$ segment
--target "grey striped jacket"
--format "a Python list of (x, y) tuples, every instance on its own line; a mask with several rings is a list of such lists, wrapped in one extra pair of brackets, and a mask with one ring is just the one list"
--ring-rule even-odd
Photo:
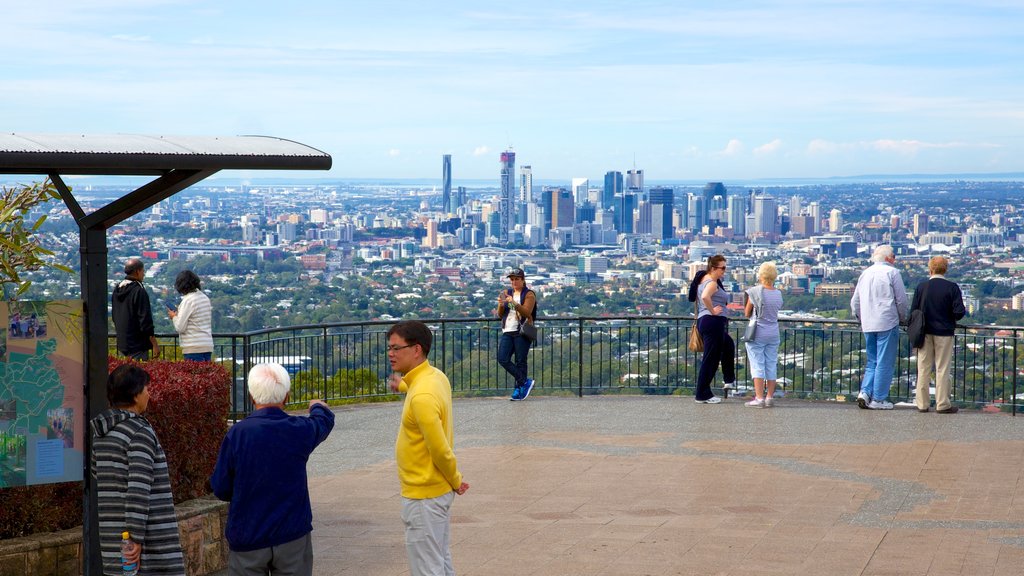
[(130, 532), (131, 539), (143, 546), (139, 573), (145, 575), (185, 575), (184, 565), (165, 454), (149, 422), (142, 416), (121, 409), (109, 409), (91, 421), (93, 444), (91, 472), (96, 481), (101, 549), (105, 574), (113, 576), (121, 574), (120, 542), (123, 530)]

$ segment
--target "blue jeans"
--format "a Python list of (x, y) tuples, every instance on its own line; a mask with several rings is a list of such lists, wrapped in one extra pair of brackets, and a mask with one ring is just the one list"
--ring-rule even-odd
[(864, 332), (866, 345), (867, 359), (860, 392), (866, 395), (872, 400), (882, 402), (888, 400), (890, 387), (892, 381), (899, 342), (899, 325), (889, 330), (878, 332)]
[[(527, 379), (527, 357), (531, 342), (521, 335), (517, 332), (503, 332), (500, 338), (497, 353), (497, 361), (514, 379), (516, 388), (524, 385)], [(513, 353), (515, 358), (512, 362)]]
[(206, 353), (193, 353), (183, 354), (183, 359), (186, 360), (200, 362), (208, 362), (212, 360), (212, 353), (208, 352)]

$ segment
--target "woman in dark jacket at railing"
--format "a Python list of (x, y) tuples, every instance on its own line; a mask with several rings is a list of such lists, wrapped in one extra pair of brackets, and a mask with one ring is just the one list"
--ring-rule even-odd
[(960, 288), (956, 283), (946, 280), (944, 276), (948, 269), (948, 260), (942, 256), (933, 256), (929, 262), (929, 279), (919, 284), (914, 293), (910, 310), (923, 310), (925, 339), (924, 344), (917, 351), (917, 361), (918, 371), (916, 387), (916, 406), (920, 412), (928, 412), (930, 403), (929, 386), (934, 369), (936, 383), (935, 400), (936, 412), (946, 414), (956, 413), (958, 408), (951, 405), (950, 398), (951, 387), (950, 366), (956, 322), (963, 318), (966, 313)]
[(721, 363), (726, 388), (730, 388), (735, 381), (735, 342), (728, 333), (728, 321), (726, 308), (729, 302), (729, 296), (720, 282), (726, 271), (726, 258), (720, 254), (708, 258), (707, 269), (696, 274), (690, 285), (688, 299), (697, 303), (697, 326), (704, 343), (704, 349), (695, 392), (695, 402), (705, 404), (716, 404), (722, 402), (721, 398), (714, 395), (710, 386)]

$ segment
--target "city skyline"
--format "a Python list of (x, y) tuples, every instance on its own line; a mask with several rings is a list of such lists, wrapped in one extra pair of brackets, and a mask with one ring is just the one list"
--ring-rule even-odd
[(297, 7), (230, 2), (104, 0), (86, 5), (63, 0), (7, 7), (0, 104), (9, 114), (4, 130), (21, 133), (267, 134), (297, 140), (331, 153), (335, 169), (315, 177), (441, 179), (438, 158), (452, 154), (452, 180), (499, 180), (499, 154), (510, 147), (540, 182), (585, 177), (593, 182), (607, 172), (642, 168), (650, 181), (732, 181), (893, 174), (1011, 173), (1024, 171), (1024, 88), (1019, 73), (1024, 55), (1024, 6), (997, 0), (978, 2), (742, 2), (694, 9), (663, 1), (634, 4), (576, 3), (570, 7), (520, 1), (511, 11), (459, 1), (439, 8), (410, 2), (343, 4), (312, 1)]

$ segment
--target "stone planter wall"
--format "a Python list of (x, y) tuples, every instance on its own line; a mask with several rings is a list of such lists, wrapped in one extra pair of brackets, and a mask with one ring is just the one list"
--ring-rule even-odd
[[(0, 576), (82, 576), (82, 527), (59, 532), (34, 535), (22, 538), (0, 541)], [(191, 576), (204, 576), (227, 568), (228, 546), (223, 534), (227, 518), (228, 503), (207, 497), (177, 504), (176, 509), (182, 546), (185, 557), (187, 574)]]

